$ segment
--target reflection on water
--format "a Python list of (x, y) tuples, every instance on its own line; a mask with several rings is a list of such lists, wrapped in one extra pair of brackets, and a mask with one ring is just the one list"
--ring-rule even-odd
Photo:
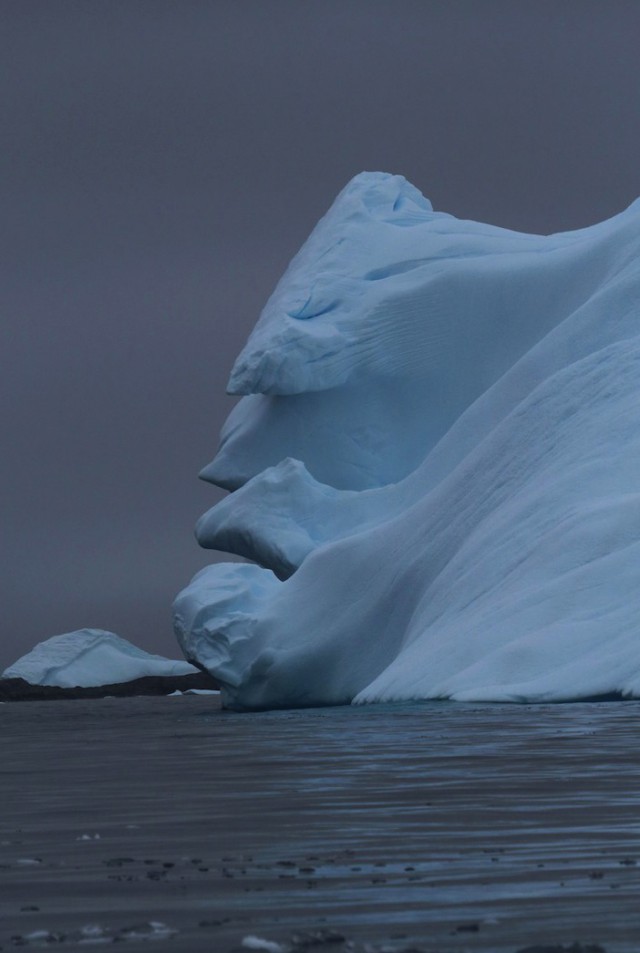
[[(1, 707), (4, 767), (0, 892), (7, 928), (17, 930), (20, 897), (50, 913), (32, 913), (38, 925), (75, 936), (92, 910), (109, 937), (121, 934), (130, 920), (167, 922), (175, 949), (226, 953), (250, 933), (287, 942), (294, 931), (334, 927), (359, 949), (367, 942), (375, 949), (507, 953), (535, 943), (601, 943), (609, 953), (637, 952), (640, 935), (640, 762), (637, 735), (640, 701), (523, 706), (446, 703), (402, 704), (243, 714), (216, 711), (208, 698), (184, 698), (17, 704)], [(19, 858), (38, 857), (39, 865), (19, 867)], [(83, 841), (86, 830), (101, 837)], [(335, 941), (335, 953), (350, 948)]]
[[(251, 739), (257, 770), (265, 769), (260, 790), (260, 811), (271, 812), (272, 838), (261, 854), (272, 861), (285, 850), (302, 866), (304, 854), (317, 854), (313, 875), (323, 907), (332, 920), (340, 909), (353, 927), (359, 924), (442, 924), (446, 929), (438, 934), (439, 947), (448, 949), (449, 934), (461, 917), (486, 926), (466, 942), (479, 949), (514, 949), (515, 940), (607, 941), (608, 949), (637, 949), (640, 938), (640, 761), (637, 734), (640, 703), (634, 701), (522, 706), (445, 703), (400, 704), (237, 715), (229, 713), (210, 714), (212, 752), (219, 745), (217, 726)], [(287, 909), (296, 911), (296, 885), (289, 883)], [(354, 862), (345, 863), (340, 851), (352, 850)], [(304, 902), (305, 884), (299, 883), (298, 892)]]

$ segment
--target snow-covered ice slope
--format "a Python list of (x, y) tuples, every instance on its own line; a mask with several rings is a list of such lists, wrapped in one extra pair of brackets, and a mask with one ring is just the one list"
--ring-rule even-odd
[(244, 396), (228, 419), (218, 454), (202, 476), (235, 491), (200, 519), (197, 532), (202, 545), (244, 555), (259, 564), (217, 564), (201, 571), (175, 601), (175, 626), (182, 648), (223, 682), (225, 705), (246, 708), (426, 698), (519, 701), (571, 699), (611, 693), (640, 696), (640, 202), (602, 225), (552, 236), (525, 235), (436, 213), (420, 193), (400, 176), (364, 172), (349, 183), (288, 268), (233, 369), (229, 390)]
[(39, 644), (4, 671), (2, 678), (20, 678), (33, 685), (56, 686), (64, 688), (87, 687), (117, 684), (148, 676), (175, 676), (192, 674), (197, 670), (184, 660), (172, 660), (148, 653), (122, 638), (110, 632), (88, 628), (52, 637)]

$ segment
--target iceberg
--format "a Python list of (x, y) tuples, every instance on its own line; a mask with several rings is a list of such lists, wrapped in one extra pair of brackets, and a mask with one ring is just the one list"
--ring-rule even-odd
[(200, 571), (174, 602), (175, 631), (186, 657), (210, 672), (222, 685), (223, 705), (236, 710), (426, 699), (515, 702), (559, 701), (605, 696), (640, 696), (640, 202), (600, 225), (549, 236), (523, 234), (438, 213), (418, 190), (397, 174), (361, 173), (348, 184), (284, 273), (232, 371), (228, 391), (242, 396), (226, 423), (217, 455), (200, 476), (233, 492), (200, 519), (196, 531), (200, 545), (245, 557), (252, 562), (215, 564)]
[(3, 672), (2, 679), (20, 679), (31, 685), (65, 688), (87, 688), (133, 681), (142, 678), (156, 677), (167, 678), (195, 674), (198, 670), (184, 660), (173, 660), (149, 653), (113, 633), (98, 629), (86, 628), (52, 637), (36, 645), (30, 652), (19, 659)]

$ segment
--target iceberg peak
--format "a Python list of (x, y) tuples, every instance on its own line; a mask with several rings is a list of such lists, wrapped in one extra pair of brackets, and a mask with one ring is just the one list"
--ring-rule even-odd
[[(355, 303), (366, 294), (371, 261), (377, 260), (376, 249), (390, 245), (389, 231), (426, 225), (434, 216), (431, 203), (401, 175), (365, 172), (354, 177), (338, 196), (326, 215), (322, 218), (288, 268), (265, 307), (255, 329), (232, 369), (228, 389), (231, 394), (269, 393), (285, 394), (324, 389), (340, 376), (340, 353), (350, 345), (350, 328)], [(400, 255), (406, 242), (401, 237), (396, 243)]]

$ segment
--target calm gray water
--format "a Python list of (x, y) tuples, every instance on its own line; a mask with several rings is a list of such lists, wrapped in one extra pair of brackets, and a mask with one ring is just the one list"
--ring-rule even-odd
[[(193, 953), (228, 953), (250, 934), (291, 946), (293, 934), (314, 934), (322, 946), (300, 938), (296, 949), (365, 949), (512, 952), (533, 944), (599, 943), (612, 953), (640, 950), (640, 762), (638, 740), (639, 702), (533, 706), (449, 704), (389, 705), (239, 715), (219, 711), (210, 697), (171, 698), (15, 703), (0, 706), (1, 770), (0, 855), (0, 949), (51, 947), (65, 949), (121, 941), (123, 951), (154, 948)], [(324, 929), (339, 933), (346, 942), (333, 941)]]

